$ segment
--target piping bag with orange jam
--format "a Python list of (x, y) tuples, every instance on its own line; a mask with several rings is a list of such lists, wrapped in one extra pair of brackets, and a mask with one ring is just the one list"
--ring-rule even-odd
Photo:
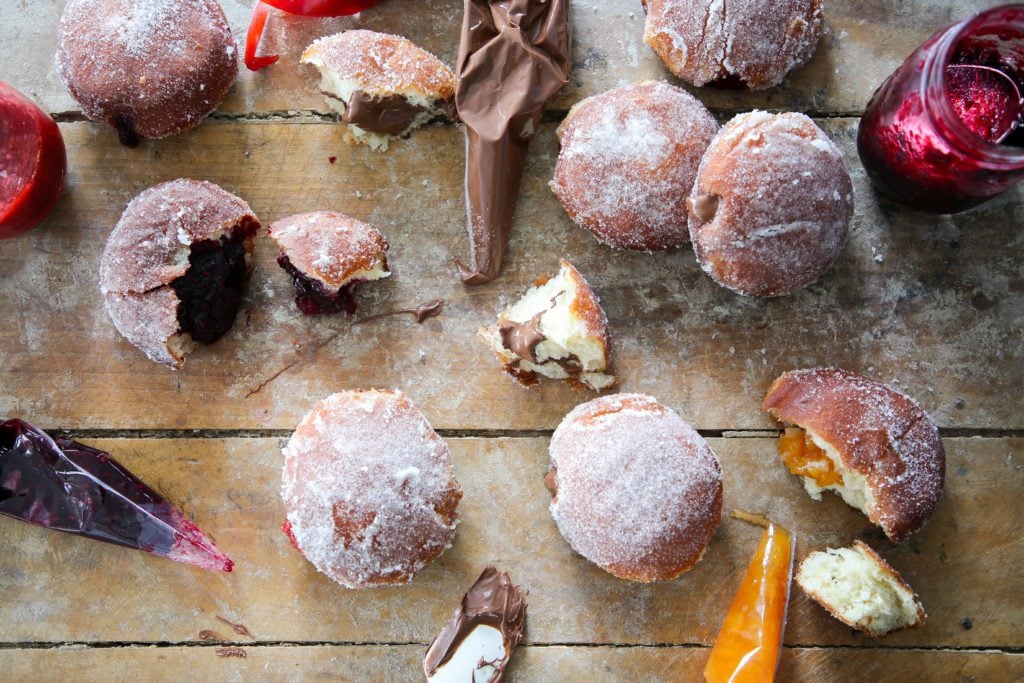
[(529, 143), (539, 126), (545, 102), (567, 82), (571, 61), (570, 0), (465, 0), (465, 13), (457, 62), (456, 107), (467, 134), (466, 189), (468, 229), (472, 254), (472, 267), (457, 263), (465, 284), (482, 284), (499, 276), (519, 191)]
[(704, 672), (707, 683), (732, 682), (759, 682), (773, 680), (777, 668), (786, 622), (788, 601), (793, 570), (795, 539), (788, 530), (761, 516), (734, 510), (732, 517), (765, 527), (759, 546), (724, 621)]

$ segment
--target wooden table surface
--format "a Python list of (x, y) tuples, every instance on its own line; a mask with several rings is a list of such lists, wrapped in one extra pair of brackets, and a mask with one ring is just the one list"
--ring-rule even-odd
[[(721, 119), (756, 107), (809, 112), (842, 148), (854, 182), (857, 203), (851, 239), (835, 267), (816, 286), (773, 301), (741, 298), (709, 281), (687, 248), (655, 255), (612, 252), (571, 223), (547, 187), (558, 150), (553, 128), (576, 100), (620, 84), (669, 75), (643, 42), (640, 0), (574, 2), (575, 56), (571, 84), (554, 98), (534, 143), (503, 278), (469, 289), (457, 282), (452, 260), (467, 253), (463, 197), (463, 135), (457, 126), (430, 126), (381, 154), (347, 146), (316, 88), (316, 74), (296, 63), (303, 47), (318, 36), (357, 26), (405, 34), (452, 65), (457, 49), (461, 0), (390, 0), (354, 19), (274, 18), (264, 45), (281, 53), (281, 62), (258, 75), (244, 71), (222, 107), (195, 131), (125, 150), (110, 130), (85, 121), (51, 67), (61, 0), (0, 4), (0, 78), (29, 94), (60, 121), (69, 152), (68, 190), (50, 219), (29, 235), (0, 243), (0, 416), (21, 417), (105, 449), (187, 511), (238, 564), (223, 575), (0, 518), (0, 678), (10, 680), (417, 680), (423, 650), (484, 564), (495, 562), (531, 593), (527, 637), (508, 672), (511, 681), (695, 680), (759, 537), (758, 530), (726, 519), (697, 569), (672, 582), (641, 586), (614, 579), (570, 551), (547, 512), (547, 438), (566, 412), (591, 396), (551, 382), (525, 392), (508, 380), (473, 333), (564, 256), (572, 260), (602, 297), (611, 325), (621, 390), (652, 393), (707, 436), (725, 471), (725, 506), (764, 511), (799, 534), (798, 555), (862, 538), (878, 549), (918, 592), (930, 617), (925, 627), (874, 641), (850, 631), (794, 590), (779, 680), (1007, 681), (1024, 679), (1024, 342), (1024, 190), (1012, 191), (969, 213), (945, 218), (916, 214), (875, 199), (855, 152), (858, 117), (874, 88), (932, 31), (995, 3), (978, 0), (828, 0), (828, 34), (812, 63), (769, 92), (695, 91)], [(257, 266), (239, 321), (220, 343), (198, 350), (177, 373), (151, 363), (119, 336), (102, 308), (97, 265), (107, 235), (130, 198), (152, 184), (184, 175), (214, 181), (250, 202), (263, 224), (302, 210), (336, 209), (368, 221), (386, 233), (394, 277), (359, 292), (362, 313), (445, 298), (445, 314), (421, 326), (401, 317), (364, 324), (300, 316), (269, 240), (257, 240)], [(291, 549), (280, 530), (280, 445), (311, 404), (335, 390), (372, 387), (403, 388), (449, 442), (464, 495), (456, 544), (409, 586), (352, 592), (331, 583)], [(907, 544), (895, 545), (834, 495), (814, 503), (774, 456), (775, 425), (757, 410), (769, 382), (785, 370), (816, 365), (837, 365), (885, 381), (915, 397), (940, 425), (949, 457), (945, 495), (931, 524)], [(222, 0), (237, 38), (243, 39), (250, 1)], [(253, 638), (235, 633), (217, 617), (246, 625)], [(223, 657), (225, 646), (241, 647), (246, 657)], [(214, 631), (222, 641), (201, 640), (202, 630)]]

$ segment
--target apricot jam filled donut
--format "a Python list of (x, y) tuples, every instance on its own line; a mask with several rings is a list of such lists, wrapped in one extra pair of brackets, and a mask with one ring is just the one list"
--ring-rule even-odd
[(318, 402), (301, 422), (283, 450), (282, 496), (287, 514), (285, 530), (300, 553), (320, 571), (347, 588), (407, 583), (451, 545), (458, 520), (456, 509), (463, 493), (454, 477), (448, 446), (433, 430), (423, 415), (400, 391), (343, 391)]
[(936, 508), (944, 486), (945, 454), (937, 426), (918, 404), (904, 394), (875, 381), (847, 371), (829, 368), (792, 371), (784, 374), (773, 383), (761, 407), (779, 421), (797, 426), (786, 430), (779, 443), (780, 456), (792, 473), (802, 477), (808, 495), (820, 501), (822, 491), (830, 490), (840, 495), (846, 503), (860, 510), (894, 542), (902, 542), (925, 525)]
[(822, 0), (659, 0), (644, 0), (647, 17), (645, 25), (644, 40), (675, 75), (696, 86), (712, 85), (737, 86), (758, 90), (778, 85), (790, 71), (806, 63), (816, 51), (823, 29)]
[(180, 179), (150, 187), (131, 201), (109, 237), (100, 263), (100, 283), (106, 309), (119, 332), (154, 361), (177, 369), (197, 344), (212, 344), (230, 329), (241, 304), (247, 279), (252, 269), (251, 256), (254, 238), (260, 225), (247, 203), (210, 182)]
[(55, 63), (59, 76), (89, 119), (115, 128), (123, 145), (134, 146), (143, 138), (162, 138), (194, 127), (220, 104), (237, 75), (237, 47), (224, 14), (216, 0), (68, 0), (62, 15)]
[(551, 187), (573, 221), (613, 248), (649, 251), (666, 250), (689, 242), (686, 201), (694, 182), (700, 160), (719, 127), (706, 108), (689, 93), (663, 82), (647, 82), (622, 87), (585, 99), (574, 106), (558, 130), (561, 147)]
[(703, 269), (718, 283), (741, 294), (766, 297), (787, 294), (817, 281), (837, 259), (846, 241), (853, 212), (852, 183), (839, 149), (806, 115), (793, 113), (775, 114), (759, 111), (737, 116), (722, 128), (705, 152), (690, 199), (690, 233), (697, 259)]
[(567, 415), (554, 433), (550, 446), (550, 467), (545, 483), (552, 495), (550, 512), (564, 538), (575, 551), (617, 577), (638, 582), (669, 580), (692, 568), (701, 558), (708, 542), (721, 521), (722, 477), (719, 461), (704, 439), (674, 412), (650, 397), (637, 394), (615, 394), (583, 403)]

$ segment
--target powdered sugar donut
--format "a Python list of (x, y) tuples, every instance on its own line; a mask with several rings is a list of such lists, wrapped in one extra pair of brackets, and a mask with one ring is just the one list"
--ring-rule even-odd
[(58, 74), (87, 117), (115, 128), (123, 145), (134, 146), (143, 138), (160, 138), (192, 128), (220, 104), (237, 75), (237, 47), (224, 14), (216, 0), (68, 0), (61, 18), (58, 49), (55, 60)]
[(386, 256), (389, 245), (383, 235), (370, 225), (341, 213), (328, 211), (318, 211), (289, 216), (271, 224), (268, 232), (280, 248), (278, 263), (292, 278), (296, 289), (295, 301), (298, 308), (306, 315), (344, 312), (351, 315), (357, 310), (353, 291), (359, 283), (390, 277)]
[(240, 306), (251, 265), (254, 236), (261, 226), (246, 202), (210, 182), (180, 179), (150, 187), (132, 200), (108, 238), (100, 263), (100, 285), (106, 309), (119, 332), (154, 361), (177, 369), (198, 343), (212, 344), (230, 329)]
[(680, 89), (663, 82), (646, 82), (618, 88), (586, 99), (575, 105), (559, 129), (561, 147), (551, 187), (572, 219), (604, 243), (617, 248), (652, 251), (681, 246), (689, 241), (686, 204), (702, 155), (719, 128), (714, 118), (696, 98)]
[(758, 90), (778, 85), (789, 72), (810, 60), (817, 48), (823, 29), (822, 0), (773, 0), (769, 2), (745, 0), (644, 0), (647, 17), (643, 39), (674, 74), (696, 86), (711, 84), (739, 85)]
[(819, 501), (823, 490), (835, 491), (850, 505), (859, 509), (893, 541), (900, 542), (924, 526), (936, 508), (944, 486), (945, 466), (944, 450), (937, 426), (913, 399), (890, 387), (848, 371), (830, 368), (818, 368), (786, 372), (774, 382), (763, 401), (762, 409), (781, 422), (797, 425), (800, 429), (786, 431), (780, 442), (780, 452), (791, 471), (801, 476), (809, 495)]
[(852, 183), (838, 148), (806, 115), (793, 113), (773, 114), (757, 111), (737, 116), (720, 130), (702, 159), (690, 201), (690, 233), (699, 264), (718, 283), (744, 295), (775, 296), (789, 293), (817, 281), (838, 257), (846, 241), (853, 212)]
[(721, 518), (722, 478), (719, 462), (705, 440), (674, 412), (650, 397), (637, 394), (615, 394), (584, 403), (569, 413), (555, 431), (550, 446), (550, 468), (545, 482), (553, 496), (549, 509), (560, 531), (575, 551), (619, 578), (642, 582), (670, 579), (692, 568), (700, 559)]
[(400, 391), (343, 391), (318, 402), (299, 424), (283, 451), (284, 457), (282, 495), (287, 515), (285, 529), (297, 549), (320, 571), (349, 589), (408, 582), (451, 545), (458, 520), (456, 509), (463, 493), (454, 477), (447, 445), (433, 430), (423, 415)]

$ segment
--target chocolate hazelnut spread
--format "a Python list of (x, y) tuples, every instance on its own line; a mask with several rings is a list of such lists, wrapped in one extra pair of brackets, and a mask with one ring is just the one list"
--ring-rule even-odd
[(481, 575), (465, 595), (450, 619), (429, 647), (423, 662), (423, 671), (429, 680), (439, 669), (449, 662), (463, 643), (478, 626), (487, 626), (499, 631), (502, 637), (505, 656), (501, 661), (485, 662), (496, 670), (490, 681), (496, 683), (500, 681), (512, 652), (516, 648), (523, 636), (527, 607), (522, 591), (512, 583), (507, 573), (500, 572), (490, 565), (484, 569)]
[(499, 275), (518, 195), (528, 146), (539, 125), (545, 101), (567, 82), (571, 61), (570, 0), (465, 0), (465, 12), (457, 64), (456, 105), (459, 116), (466, 126), (467, 142), (466, 187), (468, 228), (472, 254), (472, 268), (458, 263), (463, 281), (468, 284), (482, 284)]
[(420, 305), (414, 308), (405, 308), (388, 311), (368, 316), (357, 321), (353, 324), (357, 324), (389, 316), (405, 314), (409, 314), (413, 315), (417, 323), (422, 323), (431, 318), (439, 316), (443, 309), (445, 301), (442, 299), (435, 299)]
[(394, 136), (399, 136), (405, 133), (419, 115), (425, 113), (434, 113), (435, 109), (416, 105), (401, 95), (378, 96), (356, 90), (345, 104), (345, 111), (342, 121), (356, 126), (368, 132)]
[(533, 363), (537, 363), (536, 347), (547, 338), (541, 331), (541, 318), (551, 309), (545, 309), (527, 321), (519, 323), (508, 320), (500, 320), (498, 326), (503, 346), (521, 358), (526, 359)]
[(688, 209), (703, 223), (709, 222), (715, 218), (719, 207), (720, 197), (714, 194), (706, 194), (695, 197), (689, 197), (686, 201)]

